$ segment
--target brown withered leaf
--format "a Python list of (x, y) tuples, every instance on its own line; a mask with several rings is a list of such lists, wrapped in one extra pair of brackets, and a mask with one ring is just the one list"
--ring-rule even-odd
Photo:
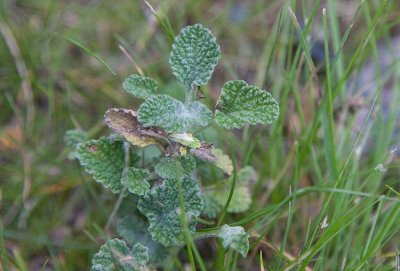
[(144, 127), (138, 122), (137, 117), (137, 112), (133, 110), (120, 108), (111, 108), (106, 111), (105, 115), (105, 120), (109, 128), (113, 130), (114, 132), (123, 136), (126, 140), (132, 144), (140, 147), (144, 147), (153, 144), (163, 146), (168, 143), (167, 134), (164, 130), (154, 127)]
[(200, 148), (194, 149), (190, 149), (190, 153), (201, 160), (211, 163), (215, 163), (216, 161), (216, 157), (213, 155), (212, 155), (211, 151), (213, 147), (213, 145), (208, 143), (202, 142)]

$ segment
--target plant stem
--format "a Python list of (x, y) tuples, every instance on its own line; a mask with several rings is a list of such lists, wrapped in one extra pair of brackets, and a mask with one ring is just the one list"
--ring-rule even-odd
[(225, 254), (225, 250), (222, 245), (222, 242), (219, 240), (217, 240), (218, 244), (217, 260), (216, 263), (216, 270), (221, 271), (223, 271), (224, 266)]
[(214, 221), (210, 221), (200, 218), (201, 217), (196, 217), (197, 222), (198, 222), (205, 225), (215, 225), (215, 222)]
[(196, 88), (197, 87), (193, 87), (189, 90), (190, 91), (186, 93), (185, 104), (186, 105), (193, 101), (194, 99)]
[(192, 249), (193, 247), (193, 252), (201, 270), (204, 271), (206, 271), (207, 270), (204, 263), (198, 250), (197, 249), (195, 244), (193, 240), (189, 240), (191, 241)]

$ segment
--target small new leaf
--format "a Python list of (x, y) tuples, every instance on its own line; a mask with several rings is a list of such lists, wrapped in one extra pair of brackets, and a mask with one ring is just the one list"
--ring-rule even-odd
[(218, 237), (222, 239), (222, 244), (224, 248), (230, 248), (237, 251), (244, 257), (247, 255), (249, 248), (248, 234), (245, 232), (244, 228), (239, 226), (235, 227), (231, 227), (227, 225), (223, 225), (219, 233), (218, 232)]
[(122, 178), (122, 183), (131, 193), (139, 195), (142, 195), (150, 189), (150, 185), (148, 181), (148, 180), (152, 179), (152, 175), (150, 173), (147, 169), (139, 169), (131, 167), (129, 168), (128, 168), (126, 173)]
[(139, 266), (144, 266), (148, 263), (149, 259), (149, 249), (141, 244), (140, 243), (136, 243), (132, 249), (132, 255), (136, 262)]
[(181, 30), (180, 34), (176, 37), (172, 46), (172, 49), (169, 61), (174, 75), (189, 89), (191, 89), (195, 86), (201, 86), (207, 84), (220, 57), (220, 48), (210, 30), (197, 23), (196, 25), (186, 27)]
[(216, 106), (215, 119), (216, 123), (222, 127), (228, 129), (241, 128), (246, 124), (269, 124), (275, 121), (279, 113), (279, 106), (275, 99), (271, 95), (271, 94), (254, 86), (248, 85), (245, 81), (239, 80), (231, 81), (224, 84), (222, 91)]
[(138, 119), (141, 124), (146, 127), (153, 126), (160, 127), (171, 133), (175, 133), (184, 132), (194, 126), (198, 126), (205, 127), (212, 119), (212, 112), (205, 105), (198, 102), (192, 102), (186, 105), (179, 101), (167, 95), (159, 95), (148, 98), (139, 108), (138, 115)]
[(181, 164), (178, 160), (171, 157), (165, 157), (160, 160), (160, 161), (155, 167), (155, 173), (159, 176), (164, 179), (179, 179), (183, 176), (184, 170)]
[(147, 248), (140, 244), (136, 244), (132, 252), (130, 251), (125, 242), (119, 239), (112, 239), (105, 244), (100, 248), (99, 252), (95, 254), (92, 260), (92, 264), (91, 271), (110, 271), (115, 270), (132, 271), (143, 270), (142, 267), (147, 263), (149, 254), (148, 256)]
[(157, 85), (156, 81), (155, 81), (151, 78), (144, 76), (142, 76), (137, 74), (133, 74), (129, 76), (128, 76), (123, 83), (123, 87), (126, 92), (129, 93), (138, 98), (145, 99), (152, 96), (156, 94), (158, 86)]
[(111, 189), (112, 192), (117, 193), (122, 192), (122, 186), (121, 182), (122, 172), (124, 168), (124, 159), (125, 155), (122, 141), (104, 137), (97, 140), (91, 140), (85, 143), (79, 144), (77, 148), (77, 156), (81, 164), (89, 174), (92, 174), (94, 179), (105, 187)]
[(123, 136), (126, 140), (132, 144), (140, 147), (144, 147), (153, 144), (157, 144), (161, 145), (165, 143), (165, 131), (154, 127), (148, 128), (143, 127), (137, 120), (137, 115), (136, 111), (128, 109), (122, 109), (112, 108), (107, 110), (104, 116), (107, 124), (114, 132)]
[(169, 179), (164, 181), (162, 185), (154, 188), (146, 193), (143, 197), (140, 198), (137, 207), (148, 219), (150, 223), (149, 230), (154, 240), (159, 242), (166, 246), (181, 244), (184, 242), (183, 228), (183, 224), (181, 220), (180, 189), (182, 193), (185, 211), (185, 215), (188, 225), (189, 232), (192, 233), (195, 231), (196, 221), (195, 217), (199, 216), (203, 207), (203, 202), (200, 196), (200, 189), (197, 181), (187, 178), (183, 178), (181, 181)]
[(158, 267), (162, 267), (167, 257), (167, 251), (165, 247), (161, 244), (157, 242), (153, 241), (152, 237), (148, 231), (148, 224), (142, 220), (135, 216), (130, 215), (119, 220), (117, 224), (117, 233), (129, 244), (127, 245), (133, 246), (138, 243), (142, 244), (148, 249), (149, 261), (150, 266)]
[(179, 143), (184, 146), (185, 146), (192, 148), (198, 148), (202, 145), (201, 144), (200, 140), (194, 137), (193, 136), (191, 133), (182, 133), (178, 134), (173, 134), (169, 135), (169, 138), (174, 141)]
[(72, 148), (76, 148), (79, 143), (83, 143), (87, 141), (88, 140), (87, 133), (79, 129), (76, 129), (72, 130), (67, 130), (64, 136), (64, 141), (67, 146)]

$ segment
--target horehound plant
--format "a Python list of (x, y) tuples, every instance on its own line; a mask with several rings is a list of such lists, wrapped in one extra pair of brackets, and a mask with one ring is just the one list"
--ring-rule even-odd
[[(213, 113), (204, 103), (198, 102), (200, 87), (207, 84), (220, 57), (220, 48), (211, 32), (199, 24), (185, 27), (175, 39), (169, 61), (173, 73), (187, 89), (185, 103), (161, 93), (156, 82), (148, 77), (135, 74), (130, 75), (122, 84), (125, 91), (144, 101), (137, 110), (131, 109), (111, 108), (105, 112), (105, 121), (114, 134), (95, 140), (85, 141), (85, 135), (78, 131), (69, 131), (66, 136), (67, 140), (75, 149), (71, 157), (77, 157), (84, 168), (95, 180), (114, 193), (118, 193), (125, 197), (133, 197), (132, 201), (137, 201), (137, 209), (148, 219), (149, 227), (133, 209), (129, 215), (119, 220), (116, 231), (123, 239), (108, 240), (93, 257), (91, 270), (149, 270), (162, 266), (169, 249), (187, 246), (189, 259), (194, 268), (194, 262), (191, 249), (194, 239), (215, 237), (219, 239), (224, 249), (234, 249), (245, 258), (249, 249), (248, 235), (242, 227), (217, 226), (214, 231), (203, 233), (196, 233), (196, 225), (198, 221), (205, 222), (200, 216), (215, 220), (221, 213), (230, 212), (236, 213), (246, 211), (251, 203), (249, 182), (254, 176), (254, 170), (250, 167), (246, 167), (236, 172), (229, 157), (211, 143), (201, 141), (192, 134), (197, 129), (214, 125), (227, 129), (241, 128), (248, 124), (269, 124), (275, 121), (279, 112), (278, 102), (267, 92), (240, 80), (225, 82)], [(200, 163), (203, 167), (208, 163), (213, 164), (222, 170), (227, 178), (208, 187), (201, 187), (198, 180), (200, 172), (195, 169)], [(141, 148), (145, 148), (150, 145), (155, 145), (161, 154), (149, 163), (140, 163)]]

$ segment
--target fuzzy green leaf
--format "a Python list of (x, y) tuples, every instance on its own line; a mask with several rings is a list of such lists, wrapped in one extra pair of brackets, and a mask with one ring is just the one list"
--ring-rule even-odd
[[(230, 213), (238, 213), (246, 211), (250, 207), (251, 201), (251, 195), (249, 187), (245, 186), (236, 186), (232, 195), (227, 211)], [(210, 194), (214, 197), (214, 198), (221, 206), (225, 206), (226, 203), (228, 199), (230, 190), (230, 186), (226, 186), (222, 189), (219, 189)]]
[(137, 74), (133, 74), (129, 76), (128, 76), (123, 83), (123, 87), (126, 92), (131, 94), (136, 97), (139, 98), (145, 99), (156, 94), (158, 86), (156, 82), (151, 78), (144, 76), (142, 76)]
[(132, 249), (132, 255), (136, 262), (139, 266), (144, 266), (148, 263), (149, 259), (149, 249), (145, 246), (139, 243), (136, 243)]
[(142, 195), (150, 189), (150, 185), (148, 181), (148, 180), (152, 179), (152, 175), (150, 173), (147, 169), (139, 169), (131, 167), (129, 169), (128, 167), (126, 174), (122, 178), (122, 183), (131, 193), (139, 195)]
[(123, 145), (123, 142), (119, 140), (111, 138), (103, 137), (97, 140), (91, 140), (85, 143), (79, 144), (77, 148), (78, 158), (81, 164), (89, 174), (92, 174), (94, 179), (105, 187), (111, 189), (112, 192), (117, 193), (121, 192), (123, 187), (121, 183), (122, 172), (124, 168), (124, 161), (125, 157)]
[(194, 158), (190, 156), (181, 156), (179, 160), (186, 175), (190, 175), (196, 168), (196, 162)]
[(131, 271), (143, 270), (143, 268), (146, 264), (149, 257), (147, 248), (140, 244), (139, 243), (135, 245), (132, 251), (130, 251), (125, 242), (119, 239), (112, 239), (105, 244), (100, 248), (99, 252), (95, 254), (92, 260), (92, 264), (91, 271), (112, 271), (116, 270)]
[(159, 160), (161, 161), (155, 166), (155, 173), (159, 176), (164, 179), (180, 179), (183, 175), (184, 171), (181, 164), (176, 158), (169, 157), (165, 157)]
[(124, 241), (118, 239), (114, 239), (109, 241), (101, 247), (99, 251), (94, 256), (92, 260), (92, 264), (91, 271), (104, 271), (115, 270), (121, 267), (121, 259), (131, 256), (130, 255), (129, 249)]
[[(232, 195), (227, 211), (230, 213), (238, 213), (243, 212), (248, 210), (251, 204), (252, 200), (250, 186), (250, 181), (255, 180), (257, 176), (253, 168), (248, 166), (241, 169), (237, 174), (237, 179), (236, 186)], [(203, 198), (205, 202), (205, 206), (204, 209), (209, 209), (214, 208), (217, 213), (224, 207), (228, 199), (232, 183), (233, 183), (233, 177), (222, 181), (216, 184), (212, 189), (207, 191), (203, 194)], [(210, 214), (213, 214), (212, 210), (207, 212)], [(211, 218), (214, 218), (206, 213), (205, 214)]]
[(148, 233), (147, 229), (148, 225), (141, 219), (135, 216), (128, 215), (118, 221), (117, 226), (117, 233), (131, 246), (137, 243), (143, 244), (147, 246), (152, 241), (151, 237)]
[(153, 126), (160, 127), (171, 133), (185, 132), (193, 126), (198, 126), (205, 127), (212, 119), (212, 112), (205, 105), (198, 102), (192, 102), (186, 105), (179, 101), (167, 95), (159, 95), (148, 98), (140, 107), (138, 113), (138, 119), (141, 124), (146, 127)]
[(182, 117), (182, 121), (186, 119), (187, 126), (198, 126), (202, 127), (206, 126), (211, 122), (213, 117), (211, 112), (207, 106), (199, 102), (195, 101), (196, 102), (191, 102), (187, 104), (184, 108), (185, 110), (180, 113), (184, 115)]
[(208, 29), (199, 24), (186, 27), (181, 30), (180, 34), (176, 37), (172, 46), (172, 49), (169, 61), (174, 75), (189, 89), (193, 88), (195, 86), (201, 86), (207, 84), (220, 57), (220, 50), (219, 46), (216, 42), (216, 39)]
[(204, 209), (203, 207), (202, 213), (212, 219), (217, 217), (220, 212), (221, 212), (223, 207), (221, 203), (217, 200), (215, 199), (214, 195), (213, 195), (209, 193), (204, 193), (203, 192), (202, 197), (204, 204)]
[(167, 257), (167, 252), (165, 247), (161, 244), (157, 242), (153, 241), (152, 237), (148, 231), (148, 224), (142, 220), (135, 216), (128, 216), (119, 220), (117, 224), (117, 232), (131, 247), (137, 243), (143, 244), (144, 246), (148, 248), (149, 260), (149, 265), (157, 267), (163, 266)]
[(269, 124), (275, 121), (279, 113), (279, 106), (275, 99), (271, 95), (271, 94), (254, 86), (248, 85), (245, 81), (239, 80), (231, 81), (224, 84), (222, 91), (216, 106), (215, 119), (218, 125), (226, 129), (241, 128), (246, 124)]
[(146, 193), (143, 197), (140, 198), (137, 207), (148, 219), (150, 223), (149, 230), (154, 240), (160, 242), (166, 246), (181, 244), (184, 242), (183, 228), (183, 224), (181, 220), (180, 195), (180, 186), (182, 193), (185, 211), (185, 216), (188, 224), (189, 232), (192, 233), (195, 231), (196, 221), (195, 217), (199, 216), (203, 207), (203, 202), (200, 196), (200, 189), (197, 181), (187, 178), (183, 178), (181, 181), (169, 179), (164, 181), (162, 185), (154, 188)]
[(238, 251), (244, 258), (247, 255), (249, 248), (248, 234), (245, 232), (244, 228), (239, 226), (235, 227), (231, 227), (227, 225), (223, 225), (219, 233), (218, 232), (218, 237), (222, 239), (222, 244), (224, 248), (228, 248), (229, 247), (232, 249)]
[(185, 175), (188, 176), (192, 173), (196, 166), (196, 163), (193, 157), (187, 156), (182, 156), (178, 157), (166, 157), (159, 159), (155, 159), (156, 163), (155, 169), (155, 173), (159, 176), (164, 179), (177, 179), (181, 178)]

